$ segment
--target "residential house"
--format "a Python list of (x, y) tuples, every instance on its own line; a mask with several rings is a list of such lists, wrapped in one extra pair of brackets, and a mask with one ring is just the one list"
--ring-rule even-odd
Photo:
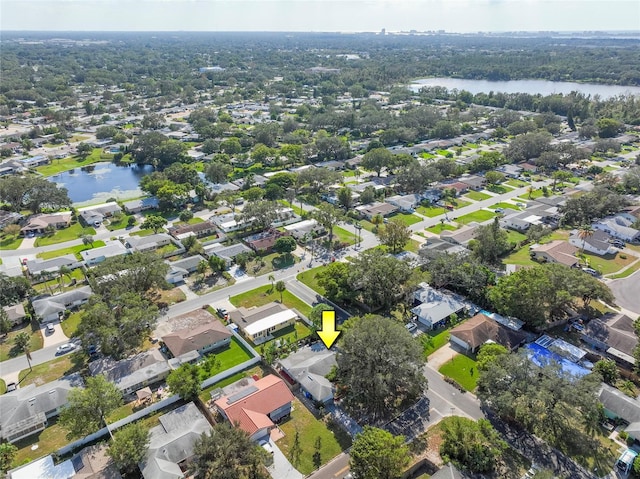
[(616, 216), (617, 217), (606, 218), (592, 224), (593, 229), (603, 231), (616, 238), (628, 242), (632, 242), (640, 240), (640, 231), (630, 226), (631, 222), (623, 217)]
[(134, 393), (140, 389), (164, 380), (168, 375), (171, 370), (167, 360), (162, 354), (159, 349), (151, 349), (122, 360), (116, 361), (109, 357), (98, 359), (89, 363), (89, 370), (92, 376), (102, 374), (120, 390), (125, 395), (129, 395)]
[(453, 464), (449, 463), (440, 469), (430, 476), (433, 479), (465, 479), (469, 477), (466, 473), (464, 473), (457, 468)]
[(570, 232), (569, 243), (581, 249), (579, 250), (602, 256), (616, 253), (617, 249), (612, 246), (611, 241), (614, 239), (604, 231), (598, 230), (593, 231), (591, 235), (581, 238), (579, 230), (574, 230)]
[(445, 230), (440, 233), (440, 238), (448, 242), (455, 244), (464, 245), (466, 246), (474, 237), (477, 229), (480, 225), (476, 222), (471, 222), (453, 231), (449, 230)]
[(8, 479), (122, 479), (118, 469), (112, 459), (108, 456), (106, 444), (96, 444), (85, 448), (70, 458), (56, 464), (52, 454), (35, 460), (8, 472)]
[(92, 295), (92, 291), (90, 286), (84, 286), (79, 288), (52, 296), (42, 297), (32, 300), (32, 305), (35, 315), (41, 322), (45, 323), (57, 320), (66, 311), (72, 309), (86, 303)]
[(229, 313), (230, 318), (238, 327), (246, 337), (256, 344), (262, 343), (272, 338), (272, 334), (287, 327), (294, 325), (298, 317), (297, 313), (280, 303), (271, 302), (259, 307), (253, 307), (249, 309), (241, 307), (236, 310)]
[(7, 160), (0, 163), (0, 176), (3, 176), (17, 174), (23, 172), (25, 169), (23, 163), (18, 160)]
[(105, 220), (103, 219), (111, 217), (115, 214), (123, 212), (121, 208), (116, 202), (110, 202), (108, 203), (80, 208), (77, 211), (79, 219), (87, 226), (98, 226)]
[(170, 284), (175, 285), (184, 282), (186, 277), (188, 277), (189, 273), (186, 269), (171, 265), (165, 276), (165, 280)]
[(295, 398), (283, 380), (274, 375), (268, 375), (250, 384), (245, 388), (231, 395), (225, 395), (215, 401), (215, 406), (219, 413), (231, 423), (249, 434), (251, 438), (257, 441), (268, 437), (270, 432), (278, 422), (289, 416), (291, 412), (291, 403)]
[(39, 166), (48, 165), (51, 161), (47, 156), (43, 155), (37, 155), (32, 157), (26, 158), (19, 160), (25, 168), (35, 168)]
[(126, 246), (134, 251), (141, 252), (153, 251), (164, 246), (171, 244), (171, 237), (165, 233), (158, 233), (145, 236), (131, 236), (126, 239)]
[(67, 404), (67, 396), (70, 390), (75, 387), (83, 387), (82, 377), (76, 373), (39, 386), (30, 384), (0, 396), (0, 439), (13, 443), (21, 439), (37, 433), (45, 429), (48, 420), (58, 415), (61, 408)]
[(603, 406), (605, 416), (613, 420), (620, 419), (629, 424), (625, 430), (633, 439), (640, 440), (640, 401), (636, 398), (632, 398), (628, 396), (621, 391), (602, 382), (598, 397)]
[(105, 246), (81, 251), (80, 254), (86, 265), (87, 266), (92, 266), (100, 263), (106, 260), (108, 258), (128, 254), (131, 252), (119, 241), (115, 240), (105, 242)]
[(451, 294), (436, 290), (426, 283), (420, 283), (420, 289), (414, 292), (414, 300), (419, 304), (411, 310), (418, 321), (429, 329), (434, 329), (443, 326), (449, 317), (454, 313), (458, 314), (465, 309), (465, 304)]
[(140, 213), (140, 212), (153, 209), (157, 209), (159, 204), (158, 199), (152, 196), (136, 200), (127, 201), (122, 204), (126, 212), (130, 214)]
[(215, 225), (205, 220), (204, 222), (179, 226), (175, 227), (169, 229), (169, 234), (178, 240), (181, 240), (189, 236), (194, 236), (199, 238), (212, 235), (216, 233), (216, 229)]
[(360, 216), (370, 221), (375, 216), (379, 215), (383, 217), (386, 217), (398, 211), (399, 207), (389, 203), (376, 202), (366, 205), (359, 206), (355, 208), (358, 212)]
[(498, 167), (496, 170), (503, 173), (506, 177), (511, 178), (518, 178), (522, 172), (522, 168), (520, 166), (513, 164), (506, 164)]
[(459, 181), (454, 181), (456, 182), (441, 183), (437, 186), (442, 190), (450, 190), (452, 189), (456, 191), (456, 196), (459, 196), (469, 191), (469, 185), (466, 184)]
[(228, 347), (231, 341), (232, 333), (216, 318), (212, 316), (208, 323), (192, 328), (180, 329), (160, 338), (174, 358), (190, 352), (195, 351), (202, 356), (212, 351)]
[(333, 400), (334, 389), (333, 385), (326, 377), (336, 365), (335, 352), (327, 349), (318, 343), (314, 346), (309, 346), (302, 348), (286, 357), (278, 360), (278, 366), (281, 373), (289, 378), (299, 384), (306, 397), (318, 402), (326, 404)]
[(222, 232), (227, 233), (231, 232), (238, 231), (247, 227), (250, 225), (250, 221), (248, 220), (241, 219), (241, 216), (234, 213), (227, 213), (229, 214), (216, 215), (211, 217), (210, 219)]
[(0, 210), (0, 228), (3, 228), (11, 224), (17, 223), (25, 217), (21, 213), (11, 212)]
[(523, 163), (519, 163), (518, 166), (525, 172), (531, 173), (535, 173), (538, 171), (538, 167), (532, 163), (524, 162)]
[(475, 175), (469, 176), (462, 176), (458, 181), (468, 186), (469, 189), (477, 191), (484, 189), (487, 185), (487, 180), (483, 176)]
[(44, 272), (49, 273), (58, 273), (61, 268), (67, 268), (71, 270), (82, 267), (83, 263), (77, 260), (74, 254), (70, 254), (43, 260), (41, 259), (27, 260), (25, 265), (31, 277), (36, 277)]
[(242, 243), (237, 243), (227, 246), (223, 246), (219, 244), (215, 244), (204, 247), (204, 252), (207, 257), (214, 255), (225, 260), (227, 267), (230, 267), (237, 257), (241, 254), (248, 253), (252, 253), (252, 250)]
[(170, 261), (165, 261), (170, 267), (170, 271), (174, 269), (183, 271), (185, 277), (192, 273), (196, 272), (199, 265), (202, 261), (206, 261), (203, 256), (199, 255), (190, 256), (176, 261), (168, 262)]
[(193, 456), (195, 443), (205, 433), (209, 432), (212, 428), (210, 423), (193, 402), (189, 402), (159, 417), (160, 424), (150, 429), (148, 450), (143, 460), (139, 465), (144, 479), (179, 479), (187, 477), (188, 460)]
[(414, 209), (419, 206), (422, 199), (421, 195), (415, 194), (410, 194), (406, 195), (396, 195), (386, 198), (385, 202), (398, 207), (400, 211), (408, 213), (412, 213), (416, 210)]
[(560, 240), (555, 240), (549, 243), (541, 245), (537, 244), (529, 247), (531, 258), (541, 261), (552, 263), (557, 263), (572, 267), (578, 266), (580, 261), (576, 256), (578, 248), (568, 242)]
[(302, 241), (306, 237), (310, 238), (314, 238), (324, 233), (324, 228), (320, 225), (319, 225), (315, 219), (310, 219), (285, 226), (284, 228), (287, 233), (293, 237), (298, 241)]
[(29, 218), (27, 224), (21, 228), (21, 234), (34, 233), (44, 233), (49, 226), (58, 229), (67, 228), (71, 223), (71, 213), (67, 212), (62, 213), (44, 214), (35, 215)]
[(502, 325), (483, 314), (479, 313), (450, 330), (450, 341), (468, 351), (474, 353), (484, 344), (488, 342), (494, 342), (500, 344), (509, 350), (512, 351), (524, 343), (527, 338), (526, 334), (521, 331), (517, 331)]
[(633, 354), (634, 350), (638, 343), (638, 339), (635, 333), (634, 320), (627, 316), (622, 314), (610, 314), (599, 318), (590, 320), (581, 332), (581, 340), (598, 350), (605, 352), (607, 356), (615, 360), (623, 366), (628, 368), (635, 366), (635, 360)]
[(23, 303), (19, 303), (14, 305), (4, 306), (3, 309), (5, 311), (7, 319), (10, 321), (13, 326), (20, 324), (26, 320), (27, 316), (24, 307)]
[(428, 237), (425, 242), (420, 247), (419, 253), (423, 257), (429, 259), (433, 259), (442, 254), (455, 254), (469, 252), (464, 246), (452, 243), (436, 237)]
[(284, 236), (288, 236), (288, 232), (282, 232), (276, 229), (268, 229), (268, 230), (242, 238), (244, 243), (257, 253), (262, 254), (271, 250), (279, 238)]

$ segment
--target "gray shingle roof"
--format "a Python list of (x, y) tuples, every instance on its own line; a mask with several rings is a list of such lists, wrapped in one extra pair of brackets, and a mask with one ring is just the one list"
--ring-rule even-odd
[(333, 389), (331, 382), (324, 377), (337, 365), (335, 357), (335, 353), (324, 348), (319, 350), (315, 350), (309, 347), (305, 347), (283, 359), (279, 361), (280, 365), (284, 368), (291, 377), (300, 383), (303, 388), (313, 396), (315, 400), (323, 400), (331, 396)]
[(87, 301), (92, 294), (91, 286), (85, 286), (58, 295), (46, 297), (46, 298), (34, 300), (32, 303), (33, 308), (36, 315), (42, 318), (54, 313), (66, 310), (68, 306), (78, 301)]

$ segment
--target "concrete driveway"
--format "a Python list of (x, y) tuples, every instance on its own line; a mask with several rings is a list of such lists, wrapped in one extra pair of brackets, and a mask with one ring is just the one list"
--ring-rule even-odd
[(274, 463), (267, 468), (271, 476), (275, 479), (302, 479), (304, 476), (292, 466), (286, 457), (272, 440), (269, 440), (274, 452)]
[(41, 325), (41, 328), (40, 328), (43, 339), (43, 348), (47, 347), (61, 344), (69, 341), (69, 338), (65, 334), (63, 330), (59, 321), (54, 321), (56, 322), (48, 323), (54, 326), (54, 333), (47, 333), (46, 329), (46, 325)]

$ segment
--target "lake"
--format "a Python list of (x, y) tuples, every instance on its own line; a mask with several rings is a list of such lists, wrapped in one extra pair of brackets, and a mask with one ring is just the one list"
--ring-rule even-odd
[(150, 165), (138, 166), (118, 166), (112, 163), (102, 162), (63, 172), (48, 179), (53, 182), (68, 189), (69, 196), (74, 205), (89, 204), (103, 202), (107, 199), (113, 197), (118, 199), (135, 198), (144, 194), (139, 187), (139, 182), (142, 177), (152, 172), (154, 168)]
[(559, 82), (544, 80), (523, 80), (497, 81), (445, 78), (428, 78), (414, 81), (408, 87), (416, 92), (424, 86), (440, 86), (449, 89), (466, 90), (473, 94), (495, 92), (539, 94), (546, 95), (562, 93), (567, 94), (577, 91), (586, 95), (599, 95), (603, 98), (607, 98), (621, 94), (631, 93), (640, 96), (640, 86), (611, 85), (569, 82)]

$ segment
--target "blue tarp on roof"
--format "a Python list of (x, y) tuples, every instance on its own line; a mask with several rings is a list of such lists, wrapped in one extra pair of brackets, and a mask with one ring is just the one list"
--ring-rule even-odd
[(552, 361), (559, 363), (563, 372), (570, 374), (576, 377), (581, 377), (590, 373), (591, 371), (578, 365), (543, 347), (535, 343), (530, 343), (525, 346), (528, 358), (537, 365), (542, 367)]

